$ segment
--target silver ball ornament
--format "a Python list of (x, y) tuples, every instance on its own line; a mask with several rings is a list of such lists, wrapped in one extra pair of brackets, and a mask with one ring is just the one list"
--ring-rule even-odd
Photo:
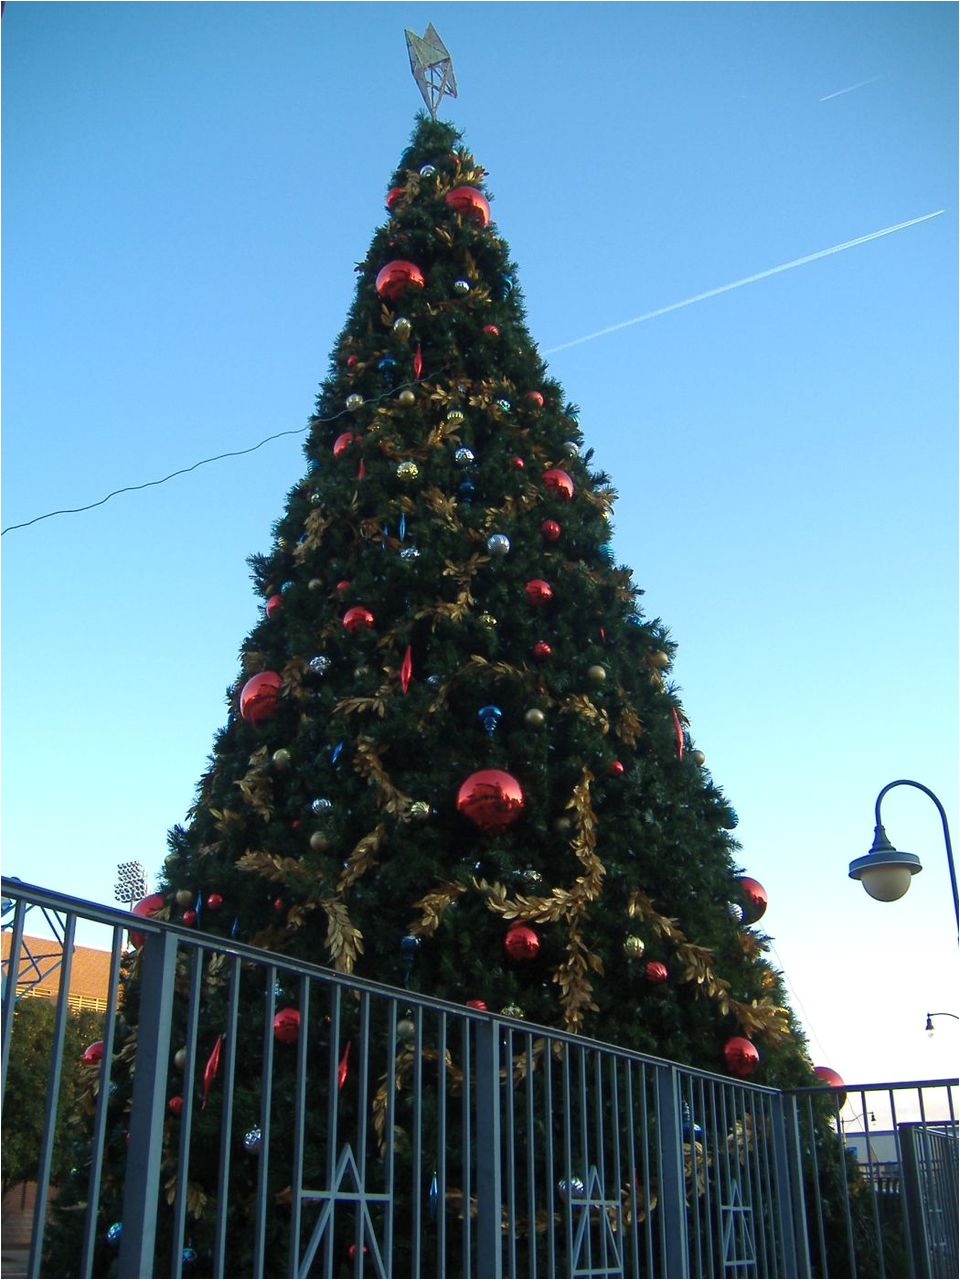
[(461, 278), (454, 281), (453, 287), (454, 293), (460, 296), (466, 296), (470, 291), (471, 286), (468, 280)]
[(473, 463), (475, 459), (473, 452), (468, 447), (459, 447), (454, 454), (454, 461), (460, 466), (467, 466)]
[(332, 802), (326, 798), (316, 798), (311, 803), (311, 811), (316, 815), (321, 815), (330, 812), (333, 807)]
[(348, 410), (355, 411), (362, 407), (364, 403), (363, 397), (357, 393), (353, 393), (348, 396), (345, 403)]
[(505, 535), (501, 533), (494, 533), (489, 536), (486, 543), (488, 551), (492, 557), (502, 558), (508, 554), (511, 546), (509, 538)]
[(242, 1141), (244, 1149), (250, 1153), (258, 1153), (262, 1147), (262, 1133), (259, 1127), (255, 1126), (244, 1133)]

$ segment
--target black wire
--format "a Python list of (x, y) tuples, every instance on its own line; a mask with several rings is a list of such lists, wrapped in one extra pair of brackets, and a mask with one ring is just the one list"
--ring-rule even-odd
[[(351, 412), (346, 408), (328, 418), (314, 417), (306, 427), (278, 432), (245, 449), (227, 452), (200, 460), (190, 466), (175, 471), (160, 479), (136, 485), (125, 486), (113, 491), (98, 501), (77, 508), (61, 509), (48, 512), (21, 523), (10, 525), (0, 531), (0, 537), (9, 532), (31, 526), (41, 521), (63, 514), (73, 514), (85, 512), (103, 505), (114, 497), (124, 493), (138, 491), (161, 485), (172, 479), (192, 472), (205, 465), (228, 458), (242, 456), (255, 452), (266, 444), (286, 436), (303, 434), (314, 426), (328, 424)], [(408, 382), (389, 389), (380, 395), (363, 400), (365, 404), (371, 403), (375, 404), (394, 395), (405, 387), (417, 384)], [(432, 380), (447, 370), (443, 368), (423, 381)]]
[(303, 434), (309, 427), (280, 432), (266, 438), (250, 448), (223, 453), (199, 461), (188, 467), (177, 470), (162, 478), (136, 485), (125, 486), (113, 491), (98, 501), (81, 507), (55, 510), (21, 523), (8, 526), (0, 532), (0, 536), (4, 536), (8, 532), (28, 527), (41, 521), (63, 514), (74, 514), (91, 510), (104, 504), (112, 498), (124, 493), (137, 491), (163, 484), (176, 477), (190, 473), (207, 464), (232, 457), (241, 456), (254, 452), (266, 444), (283, 436)]

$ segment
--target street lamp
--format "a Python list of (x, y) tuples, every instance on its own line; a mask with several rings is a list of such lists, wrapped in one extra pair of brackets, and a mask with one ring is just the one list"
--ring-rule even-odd
[(118, 878), (115, 887), (115, 900), (132, 908), (134, 904), (146, 896), (148, 886), (146, 869), (139, 862), (133, 861), (118, 864)]
[(851, 861), (849, 868), (849, 877), (861, 881), (866, 892), (877, 901), (896, 901), (908, 891), (912, 876), (923, 870), (920, 860), (915, 854), (898, 851), (888, 840), (880, 819), (881, 800), (888, 791), (900, 785), (909, 785), (923, 792), (934, 802), (941, 817), (952, 889), (954, 912), (960, 930), (960, 911), (958, 907), (957, 881), (946, 815), (941, 803), (934, 793), (920, 783), (903, 778), (886, 785), (878, 795), (875, 807), (875, 833), (872, 847), (866, 855)]
[(954, 1019), (960, 1021), (960, 1015), (942, 1011), (932, 1013), (928, 1012), (925, 1028), (928, 1035), (932, 1037), (935, 1029), (933, 1023), (933, 1018), (946, 1016)]

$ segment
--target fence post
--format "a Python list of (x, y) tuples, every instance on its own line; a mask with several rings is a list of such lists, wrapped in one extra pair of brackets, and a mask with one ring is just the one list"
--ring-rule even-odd
[(782, 1275), (791, 1277), (804, 1278), (812, 1276), (807, 1236), (804, 1192), (799, 1137), (799, 1122), (795, 1098), (780, 1093), (772, 1101), (772, 1113), (774, 1118), (773, 1151), (777, 1204), (776, 1209), (782, 1246)]
[(679, 1074), (673, 1065), (657, 1065), (656, 1070), (656, 1096), (660, 1175), (661, 1238), (663, 1251), (661, 1274), (679, 1280), (686, 1280), (690, 1275), (683, 1149), (682, 1121)]
[(476, 1107), (477, 1131), (475, 1148), (477, 1155), (476, 1179), (477, 1199), (477, 1275), (485, 1280), (498, 1280), (503, 1274), (502, 1266), (501, 1113), (499, 1047), (500, 1026), (493, 1018), (476, 1021)]
[(154, 1274), (154, 1258), (163, 1126), (166, 1106), (166, 1081), (169, 1069), (170, 1031), (177, 946), (176, 935), (163, 929), (160, 933), (146, 933), (141, 954), (142, 983), (138, 1034), (124, 1191), (122, 1228), (117, 1275), (125, 1280), (149, 1280)]

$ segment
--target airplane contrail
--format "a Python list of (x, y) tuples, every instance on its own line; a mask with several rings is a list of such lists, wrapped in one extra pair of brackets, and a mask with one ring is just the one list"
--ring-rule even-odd
[(772, 276), (855, 247), (919, 224), (943, 214), (945, 210), (941, 209), (855, 238), (792, 260), (730, 283), (711, 289), (675, 303), (662, 307), (625, 321), (551, 348), (542, 354), (549, 355), (644, 322)]
[(820, 98), (819, 101), (824, 102), (836, 97), (843, 95), (876, 82), (882, 78), (878, 75), (856, 83), (840, 90), (832, 92)]

